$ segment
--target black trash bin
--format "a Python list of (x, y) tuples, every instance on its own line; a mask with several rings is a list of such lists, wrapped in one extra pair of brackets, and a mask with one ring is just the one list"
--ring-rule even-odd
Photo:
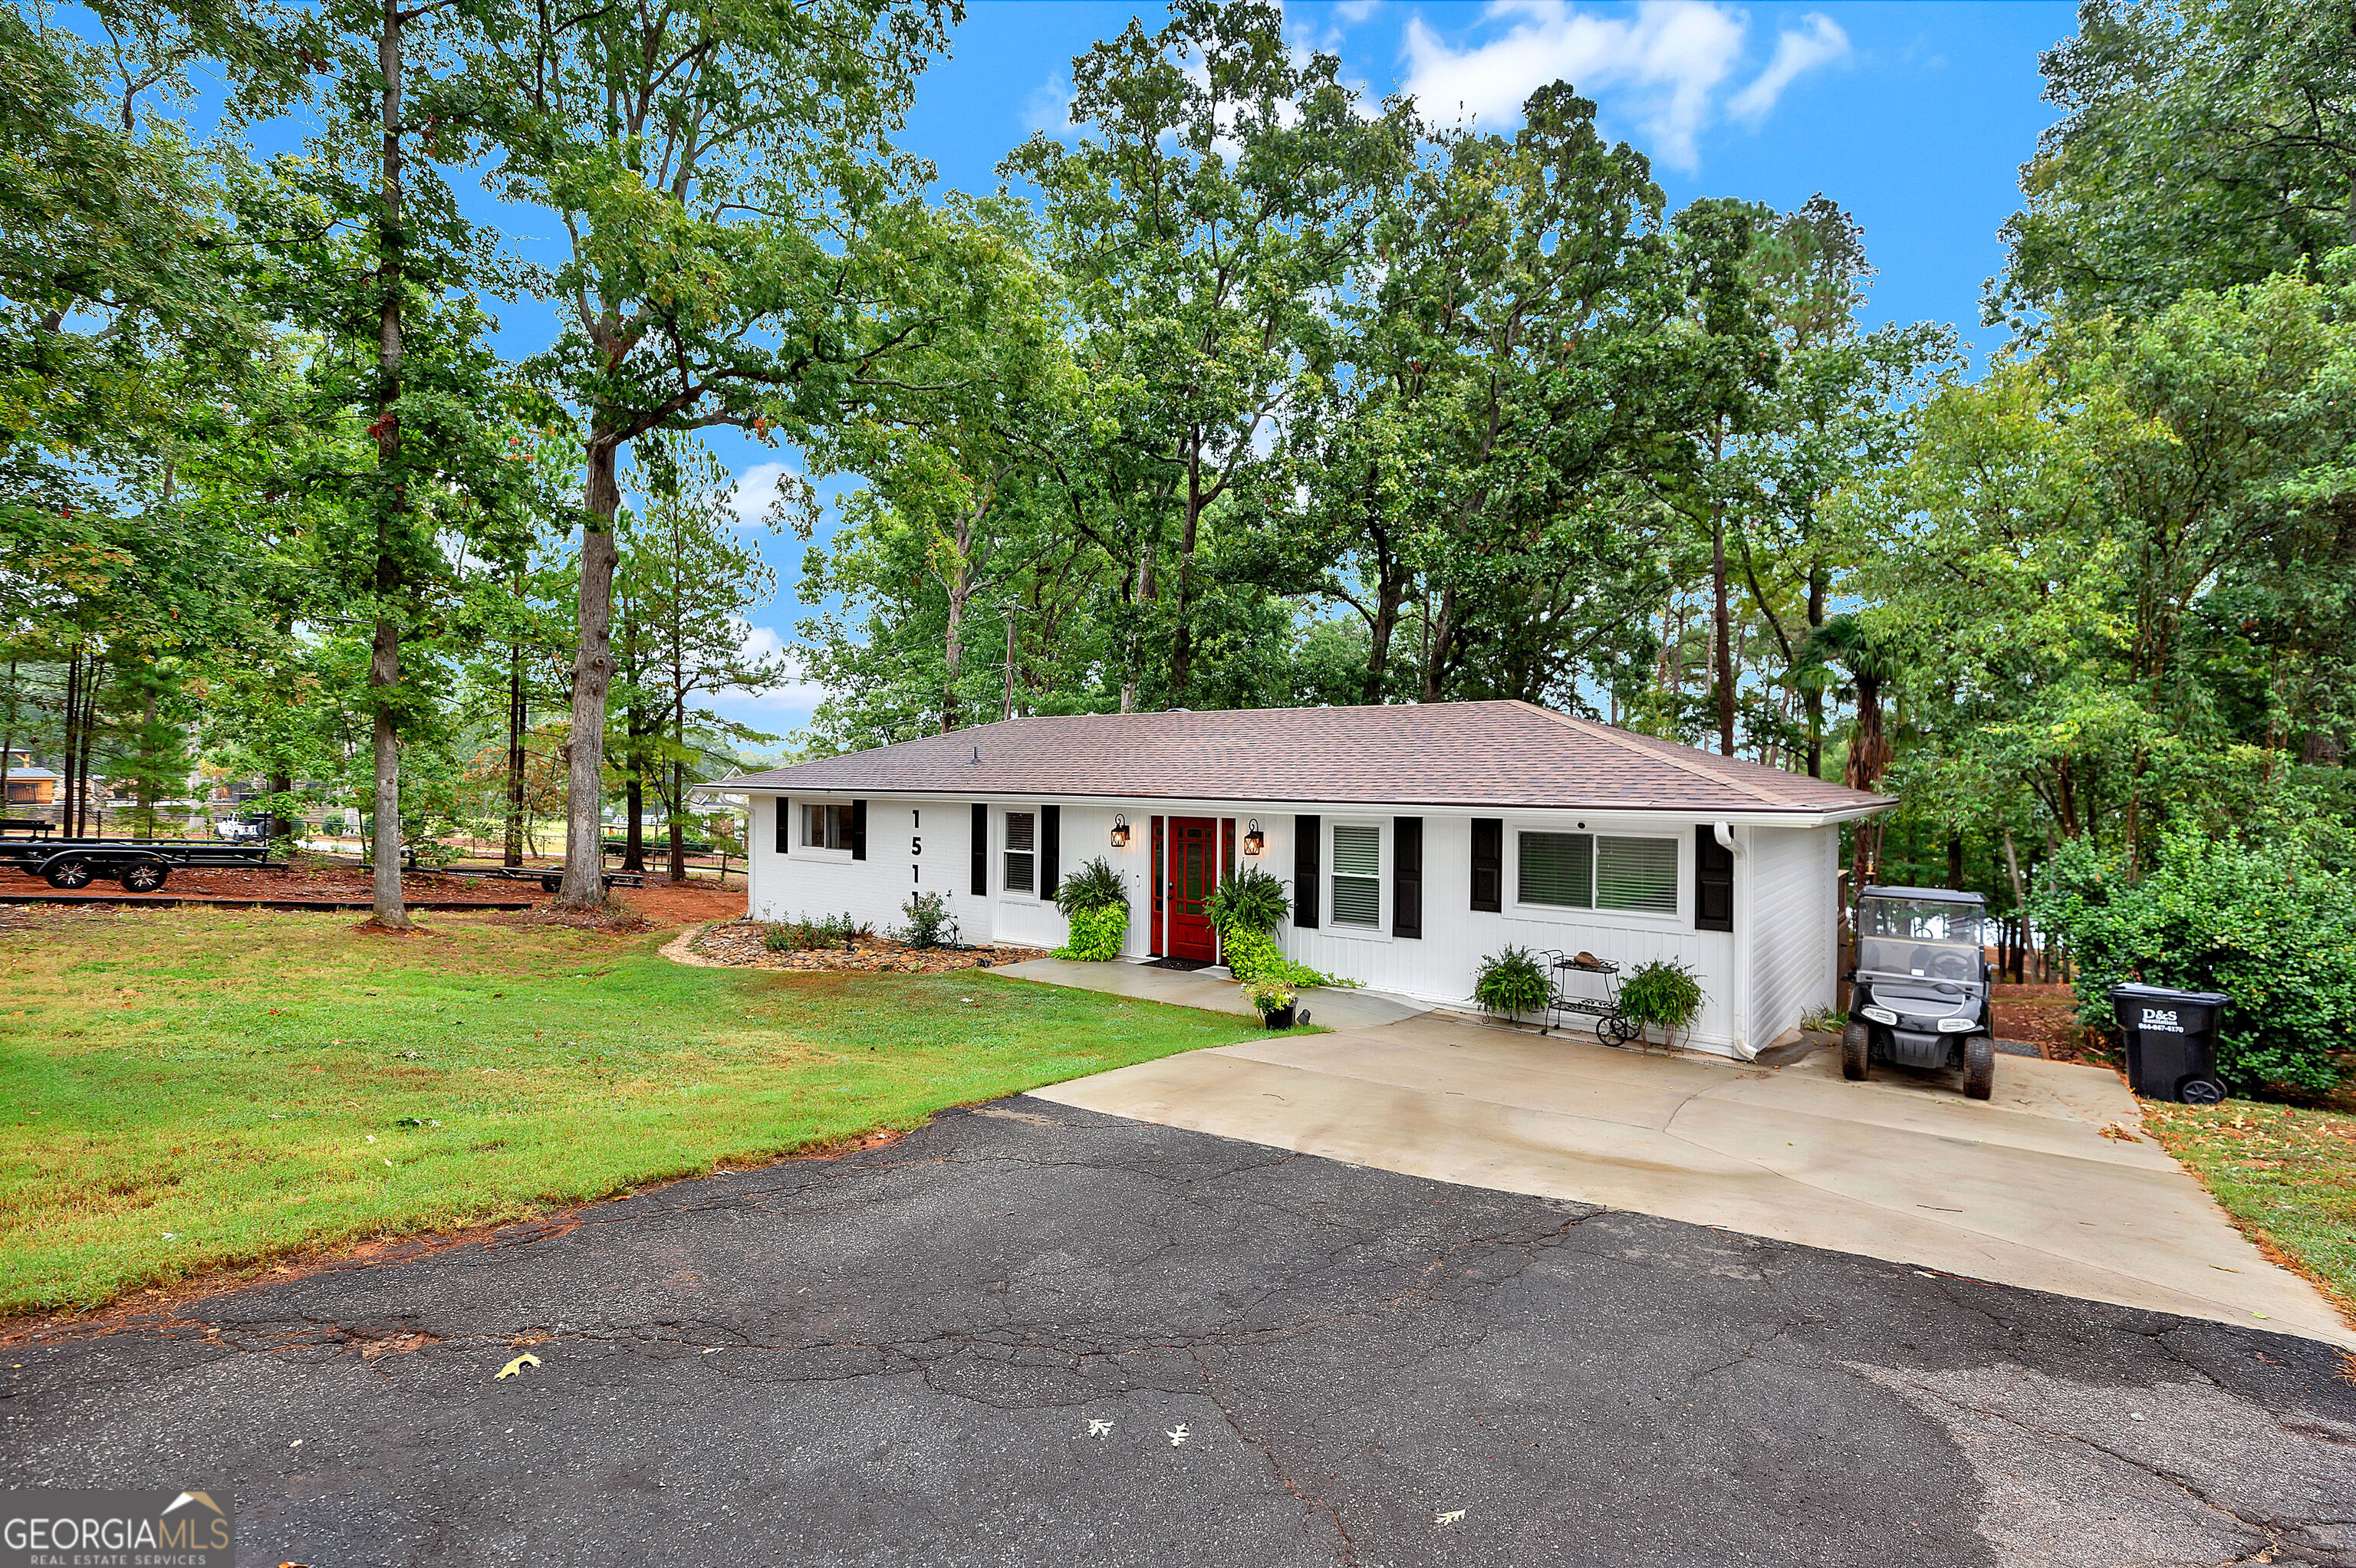
[(2223, 994), (2186, 991), (2133, 983), (2114, 987), (2110, 993), (2115, 1019), (2125, 1040), (2130, 1090), (2147, 1098), (2196, 1104), (2215, 1104), (2226, 1095), (2215, 1069), (2216, 1030), (2222, 1009), (2232, 999)]

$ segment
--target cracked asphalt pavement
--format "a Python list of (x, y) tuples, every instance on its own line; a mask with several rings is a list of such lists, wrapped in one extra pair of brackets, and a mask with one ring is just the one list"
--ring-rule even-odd
[(2021, 1291), (1650, 1218), (1434, 1182), (1017, 1098), (946, 1116), (892, 1146), (684, 1183), (402, 1264), (342, 1268), (191, 1303), (160, 1322), (13, 1343), (0, 1360), (0, 1474), (7, 1486), (207, 1486), (234, 1494), (242, 1563), (541, 1564), (1687, 1564), (2356, 1563), (2356, 1386), (2339, 1350), (2310, 1341)]

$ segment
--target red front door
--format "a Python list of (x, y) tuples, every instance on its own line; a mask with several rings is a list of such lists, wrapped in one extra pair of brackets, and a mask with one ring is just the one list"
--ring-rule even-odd
[(1217, 852), (1215, 819), (1173, 816), (1170, 822), (1167, 848), (1167, 914), (1169, 952), (1172, 956), (1211, 962), (1215, 958), (1215, 939), (1206, 909), (1216, 883)]

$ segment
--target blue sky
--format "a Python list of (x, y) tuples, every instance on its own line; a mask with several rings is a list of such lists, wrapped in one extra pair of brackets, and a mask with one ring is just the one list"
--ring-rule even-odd
[[(2052, 3), (1740, 5), (1664, 0), (1633, 5), (1513, 0), (1491, 4), (1387, 0), (1286, 5), (1290, 33), (1342, 58), (1344, 76), (1378, 94), (1413, 91), (1430, 113), (1470, 110), (1485, 127), (1509, 130), (1528, 91), (1560, 77), (1599, 103), (1604, 133), (1646, 152), (1674, 208), (1699, 196), (1738, 196), (1791, 209), (1822, 190), (1858, 217), (1879, 274), (1869, 310), (1874, 319), (1950, 322), (1985, 355), (2003, 335), (1978, 325), (1982, 284), (2003, 262), (1997, 230), (2017, 206), (2017, 171), (2055, 114), (2041, 100), (2039, 53), (2075, 31), (2074, 5)], [(1062, 130), (1070, 59), (1141, 15), (1153, 27), (1160, 12), (1083, 0), (971, 0), (951, 56), (924, 78), (904, 144), (937, 163), (943, 188), (992, 189), (1002, 155), (1036, 129)], [(813, 694), (789, 687), (757, 696), (723, 698), (715, 706), (766, 731), (787, 731), (806, 721)], [(757, 637), (790, 640), (801, 546), (773, 539), (766, 544), (781, 579), (779, 600), (754, 617)], [(775, 456), (741, 444), (721, 447), (741, 473)]]
[[(1978, 324), (1981, 289), (2004, 259), (1997, 231), (2017, 206), (2016, 173), (2056, 113), (2040, 97), (2038, 55), (2076, 29), (2071, 3), (1740, 5), (1729, 0), (1647, 0), (1627, 5), (1555, 0), (1292, 0), (1285, 13), (1293, 37), (1339, 55), (1344, 76), (1376, 95), (1413, 91), (1430, 115), (1471, 114), (1485, 128), (1509, 130), (1527, 92), (1559, 77), (1598, 102), (1604, 133), (1648, 155), (1674, 208), (1701, 196), (1734, 196), (1794, 208), (1821, 190), (1858, 217), (1879, 276), (1869, 311), (1873, 319), (1949, 322), (1984, 356), (2003, 336)], [(936, 163), (942, 189), (994, 189), (997, 162), (1034, 130), (1063, 131), (1070, 59), (1139, 16), (1158, 27), (1161, 11), (1085, 0), (970, 0), (949, 57), (924, 76), (903, 144)], [(752, 616), (752, 645), (770, 648), (791, 640), (802, 544), (766, 535), (762, 546), (781, 579), (778, 597)], [(720, 698), (713, 706), (764, 731), (786, 734), (806, 722), (815, 694), (791, 687)], [(782, 454), (723, 431), (711, 443), (737, 474), (747, 518), (764, 508)], [(477, 195), (473, 216), (505, 228), (517, 252), (547, 254), (557, 236), (547, 214), (502, 208)], [(545, 346), (552, 321), (545, 305), (527, 301), (503, 307), (503, 347), (519, 357)], [(303, 127), (282, 123), (256, 135), (263, 152), (293, 148)]]

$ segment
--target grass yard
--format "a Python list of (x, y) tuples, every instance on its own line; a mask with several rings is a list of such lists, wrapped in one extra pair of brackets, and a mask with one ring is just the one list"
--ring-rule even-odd
[(2356, 1318), (2356, 1115), (2231, 1099), (2214, 1108), (2145, 1101), (2144, 1122), (2167, 1149), (2196, 1172), (2244, 1232), (2270, 1247), (2325, 1288), (2343, 1311)]
[(0, 933), (0, 1314), (93, 1307), (139, 1286), (367, 1238), (504, 1221), (658, 1180), (919, 1123), (937, 1109), (1246, 1036), (1245, 1019), (967, 972), (936, 976), (808, 975), (680, 967), (656, 955), (669, 932), (626, 937), (466, 916), (434, 916), (433, 938), (359, 935), (349, 916), (190, 909), (58, 914)]

